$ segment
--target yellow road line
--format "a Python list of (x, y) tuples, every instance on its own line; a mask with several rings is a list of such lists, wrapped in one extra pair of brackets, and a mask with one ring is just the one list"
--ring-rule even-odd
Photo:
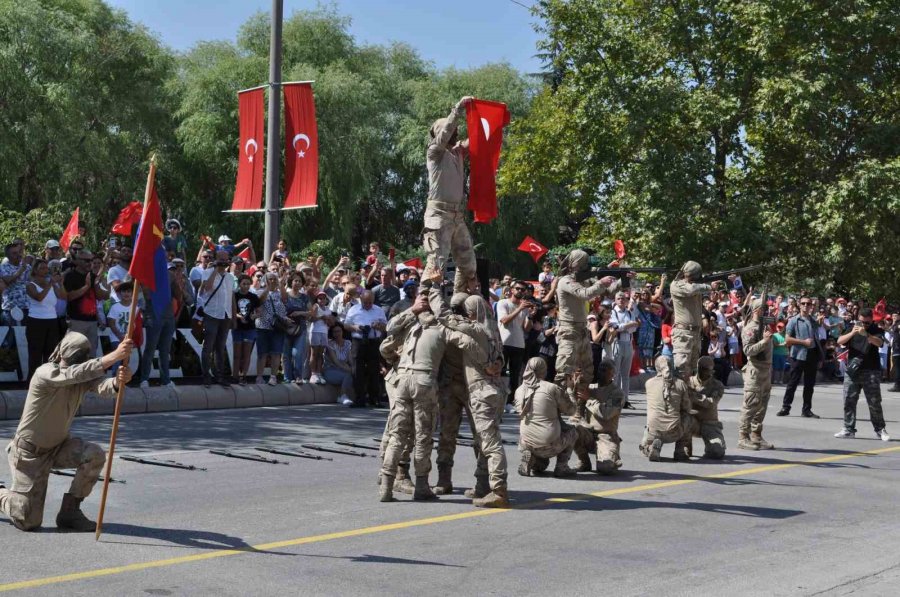
[(508, 509), (478, 509), (455, 514), (418, 519), (344, 531), (260, 544), (243, 549), (221, 550), (186, 556), (131, 564), (62, 575), (9, 583), (0, 585), (0, 592), (36, 587), (101, 577), (143, 570), (196, 562), (228, 556), (336, 540), (492, 515), (541, 504), (566, 503), (589, 497), (606, 497), (685, 485), (710, 480), (729, 478), (844, 460), (899, 451), (900, 446), (861, 452), (829, 456), (812, 460), (789, 462), (732, 471), (724, 473), (658, 482), (647, 483), (634, 486), (546, 499), (539, 502), (518, 505)]

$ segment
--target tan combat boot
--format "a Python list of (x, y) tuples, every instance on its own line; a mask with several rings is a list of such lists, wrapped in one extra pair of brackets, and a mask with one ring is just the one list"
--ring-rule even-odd
[(381, 502), (391, 502), (396, 501), (393, 497), (392, 490), (395, 480), (395, 476), (383, 475), (379, 491), (380, 499)]
[(658, 439), (654, 439), (647, 449), (646, 453), (650, 461), (657, 462), (660, 460), (660, 454), (663, 444), (662, 440)]
[(553, 475), (557, 478), (568, 478), (576, 476), (577, 471), (569, 467), (568, 463), (563, 461), (557, 460)]
[(506, 487), (498, 487), (483, 497), (473, 499), (472, 502), (473, 506), (487, 508), (508, 508), (510, 504)]
[(527, 477), (532, 476), (532, 471), (534, 463), (534, 459), (533, 453), (529, 450), (523, 450), (521, 453), (521, 460), (518, 469), (518, 475)]
[(757, 433), (751, 432), (750, 438), (750, 442), (756, 445), (758, 450), (771, 450), (776, 447), (762, 438), (761, 433)]
[(396, 491), (407, 494), (414, 494), (415, 488), (411, 481), (409, 474), (409, 464), (402, 464), (398, 466), (396, 480), (395, 478), (393, 489)]
[(466, 490), (463, 495), (467, 498), (482, 498), (491, 492), (490, 488), (488, 476), (484, 475), (476, 475), (476, 484), (474, 488)]
[(78, 532), (96, 532), (96, 523), (88, 519), (79, 508), (83, 498), (77, 498), (66, 492), (63, 497), (61, 508), (56, 518), (56, 526), (60, 529)]
[(758, 444), (752, 442), (749, 436), (745, 434), (740, 434), (737, 446), (740, 449), (754, 451), (756, 451), (760, 449)]
[(426, 501), (438, 499), (438, 496), (434, 493), (429, 485), (427, 475), (417, 475), (416, 478), (415, 487), (413, 495), (413, 500), (418, 501)]
[(434, 493), (437, 495), (447, 495), (451, 494), (453, 490), (452, 481), (452, 467), (447, 464), (440, 464), (438, 467), (438, 482), (433, 488)]

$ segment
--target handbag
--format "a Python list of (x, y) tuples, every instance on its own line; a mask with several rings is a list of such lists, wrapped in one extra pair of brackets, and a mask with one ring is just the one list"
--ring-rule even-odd
[(275, 311), (274, 299), (270, 295), (269, 299), (271, 303), (274, 321), (273, 322), (273, 327), (277, 330), (282, 332), (288, 336), (295, 337), (301, 333), (301, 327), (299, 323), (287, 317), (278, 317)]
[(224, 274), (220, 279), (220, 280), (213, 292), (207, 298), (203, 305), (197, 308), (196, 313), (199, 317), (204, 318), (204, 307), (208, 305), (211, 300), (216, 294), (224, 281)]

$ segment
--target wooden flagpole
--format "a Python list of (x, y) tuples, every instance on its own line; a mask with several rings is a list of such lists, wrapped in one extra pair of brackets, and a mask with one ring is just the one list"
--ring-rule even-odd
[[(104, 514), (110, 480), (122, 403), (125, 395), (125, 384), (120, 383), (118, 387), (113, 420), (106, 462), (105, 473), (95, 535), (95, 540), (99, 540), (101, 534)], [(129, 319), (126, 338), (133, 339), (135, 321), (136, 307), (141, 290), (140, 281), (134, 280), (133, 298), (129, 313)], [(148, 204), (155, 180), (156, 166), (154, 154), (150, 161), (150, 166), (145, 194), (145, 211)], [(124, 366), (128, 366), (126, 361), (131, 358), (129, 353)], [(118, 370), (114, 373), (118, 376)]]

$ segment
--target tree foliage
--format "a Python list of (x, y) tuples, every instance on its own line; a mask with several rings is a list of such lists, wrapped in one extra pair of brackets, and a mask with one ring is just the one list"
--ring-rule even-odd
[(862, 292), (877, 288), (889, 293), (900, 294), (900, 284), (890, 259), (873, 258), (890, 255), (897, 234), (896, 187), (890, 180), (898, 154), (898, 79), (900, 72), (896, 3), (876, 0), (852, 3), (691, 0), (680, 2), (665, 0), (542, 0), (537, 9), (545, 24), (543, 48), (552, 72), (551, 85), (538, 96), (527, 122), (517, 125), (519, 147), (510, 149), (503, 187), (513, 192), (563, 191), (571, 212), (592, 211), (581, 237), (608, 247), (614, 238), (624, 238), (637, 261), (674, 266), (691, 257), (712, 268), (776, 259), (782, 264), (769, 274), (794, 287)]

